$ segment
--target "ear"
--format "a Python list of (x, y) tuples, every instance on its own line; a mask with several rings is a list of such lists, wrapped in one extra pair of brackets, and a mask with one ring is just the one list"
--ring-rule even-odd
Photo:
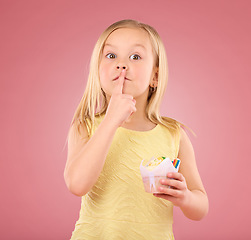
[(150, 87), (156, 88), (158, 85), (158, 67), (155, 67), (153, 70), (152, 78), (151, 79), (150, 83)]

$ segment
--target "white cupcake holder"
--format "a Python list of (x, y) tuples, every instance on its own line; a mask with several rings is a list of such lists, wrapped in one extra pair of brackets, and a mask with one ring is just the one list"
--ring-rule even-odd
[(166, 177), (167, 173), (172, 172), (178, 172), (179, 167), (178, 165), (177, 169), (174, 167), (172, 162), (169, 158), (165, 158), (159, 165), (150, 170), (146, 167), (149, 163), (150, 162), (156, 158), (154, 157), (152, 157), (147, 163), (143, 165), (143, 161), (144, 163), (145, 159), (142, 160), (140, 166), (140, 170), (142, 178), (142, 180), (145, 178), (149, 178), (150, 189), (156, 189), (155, 181), (155, 177)]

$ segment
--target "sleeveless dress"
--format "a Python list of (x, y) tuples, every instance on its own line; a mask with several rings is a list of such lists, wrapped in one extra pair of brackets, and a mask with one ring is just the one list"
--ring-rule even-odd
[[(71, 240), (92, 240), (96, 239), (109, 240), (139, 240), (144, 239), (165, 240), (174, 239), (172, 228), (173, 218), (173, 204), (169, 201), (153, 196), (153, 194), (145, 192), (140, 172), (140, 164), (143, 159), (149, 159), (154, 156), (155, 157), (165, 156), (171, 159), (178, 157), (179, 143), (180, 134), (175, 139), (164, 125), (159, 124), (150, 131), (135, 131), (120, 127), (116, 131), (111, 145), (102, 171), (97, 181), (90, 191), (82, 197), (79, 218), (72, 233)], [(97, 121), (98, 125), (102, 121), (103, 117), (98, 117)]]

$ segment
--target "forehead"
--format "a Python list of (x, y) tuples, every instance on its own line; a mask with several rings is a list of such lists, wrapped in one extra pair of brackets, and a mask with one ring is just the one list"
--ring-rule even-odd
[(105, 45), (110, 45), (120, 47), (118, 46), (124, 45), (128, 46), (133, 45), (140, 46), (140, 45), (146, 48), (147, 49), (152, 49), (151, 43), (150, 40), (148, 33), (144, 30), (139, 28), (119, 28), (110, 34), (105, 43)]

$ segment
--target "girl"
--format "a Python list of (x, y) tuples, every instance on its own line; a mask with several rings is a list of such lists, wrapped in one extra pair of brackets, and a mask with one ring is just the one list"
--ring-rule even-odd
[[(155, 29), (148, 25), (132, 20), (122, 20), (111, 25), (102, 33), (95, 46), (91, 59), (89, 76), (86, 89), (74, 116), (68, 137), (68, 155), (64, 173), (64, 179), (69, 190), (74, 194), (82, 197), (80, 215), (70, 239), (174, 239), (172, 229), (172, 215), (173, 205), (180, 207), (186, 217), (195, 220), (201, 220), (208, 212), (208, 199), (197, 169), (193, 148), (188, 136), (183, 129), (184, 125), (173, 119), (159, 116), (159, 108), (167, 83), (167, 60), (163, 43)], [(160, 194), (145, 193), (139, 167), (142, 159), (149, 159), (153, 156), (165, 156), (172, 159), (177, 157), (181, 159), (180, 173), (168, 173), (166, 178), (161, 179)]]

